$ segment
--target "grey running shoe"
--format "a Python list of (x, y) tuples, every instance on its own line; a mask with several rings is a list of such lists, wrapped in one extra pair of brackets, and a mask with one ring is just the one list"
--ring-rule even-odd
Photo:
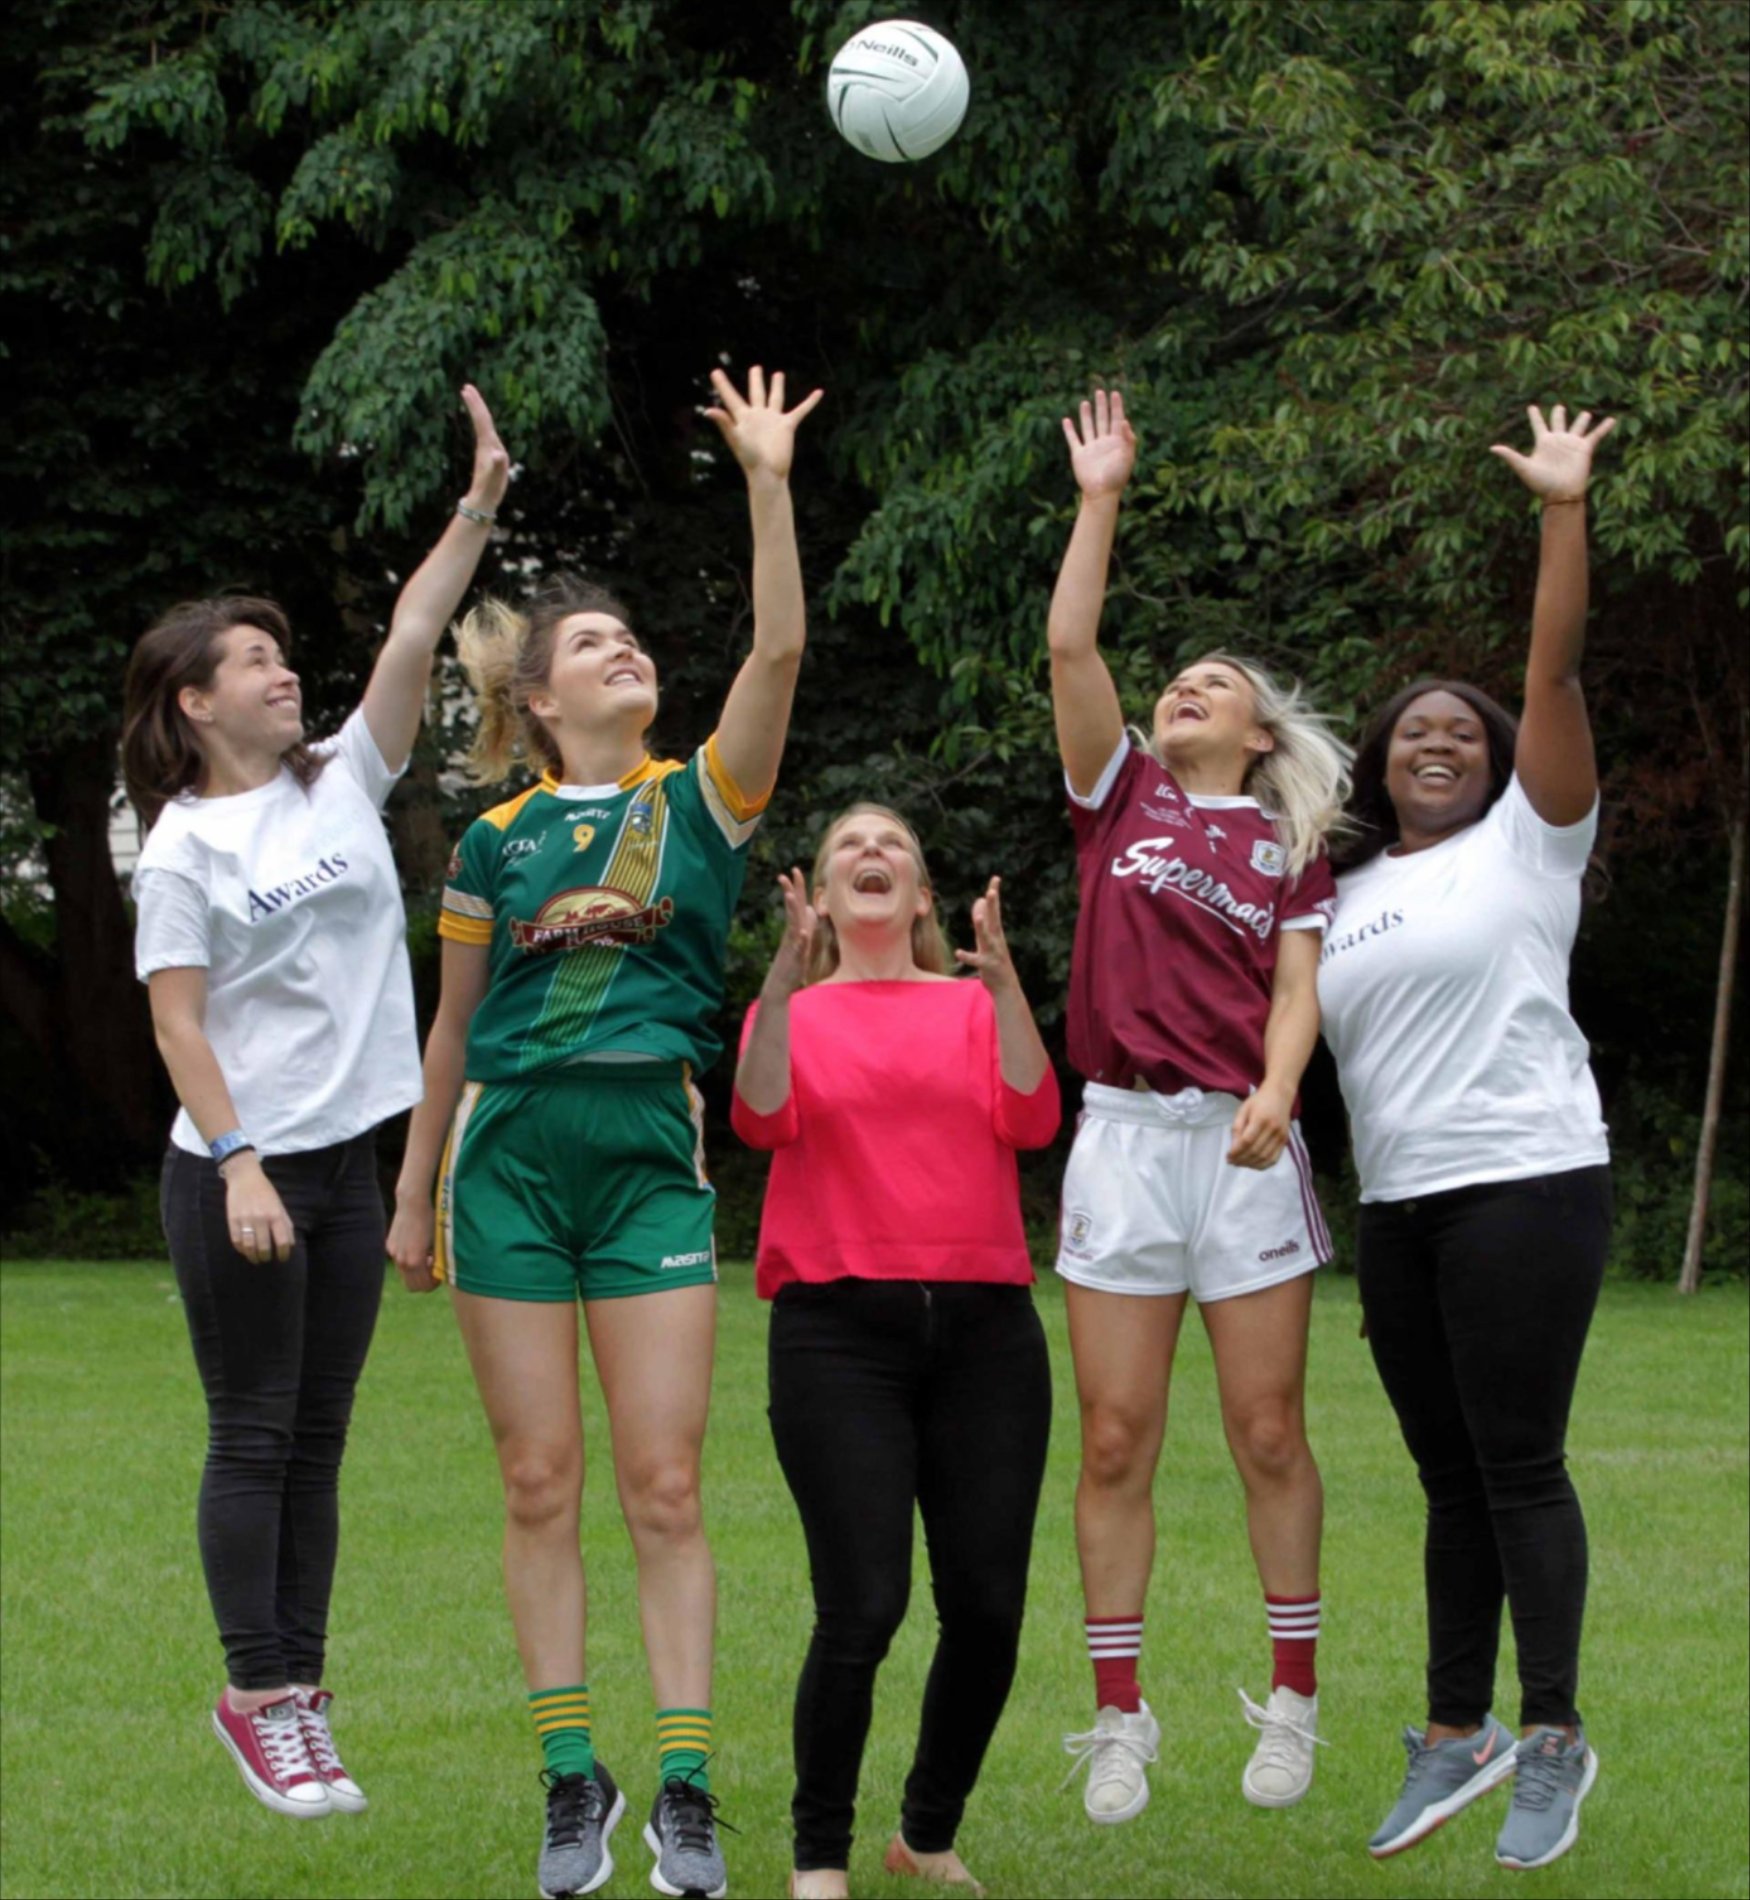
[(657, 1794), (643, 1838), (657, 1860), (650, 1877), (652, 1888), (668, 1896), (706, 1896), (708, 1900), (720, 1900), (727, 1892), (726, 1865), (717, 1839), (716, 1798), (690, 1780), (670, 1775)]
[(1368, 1844), (1369, 1854), (1380, 1860), (1408, 1849), (1514, 1773), (1517, 1759), (1515, 1737), (1491, 1713), (1475, 1734), (1427, 1745), (1423, 1731), (1406, 1727), (1403, 1738), (1408, 1757), (1404, 1784), (1396, 1804)]
[(1571, 1744), (1560, 1730), (1543, 1726), (1518, 1744), (1516, 1779), (1511, 1809), (1497, 1841), (1496, 1860), (1503, 1866), (1520, 1870), (1544, 1866), (1567, 1852), (1577, 1839), (1579, 1806), (1596, 1778), (1598, 1759), (1580, 1729)]
[(594, 1892), (610, 1878), (615, 1868), (609, 1840), (625, 1809), (625, 1798), (604, 1766), (598, 1760), (592, 1777), (579, 1774), (555, 1775), (545, 1769), (540, 1777), (547, 1791), (547, 1819), (538, 1868), (538, 1887), (543, 1900), (565, 1900)]

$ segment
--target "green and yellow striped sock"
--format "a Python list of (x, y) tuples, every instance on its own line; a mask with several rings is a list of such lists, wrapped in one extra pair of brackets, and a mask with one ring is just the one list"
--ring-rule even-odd
[(572, 1774), (593, 1775), (595, 1760), (591, 1728), (591, 1706), (587, 1684), (530, 1693), (527, 1699), (548, 1769), (556, 1776)]
[(712, 1718), (710, 1710), (676, 1708), (659, 1710), (656, 1717), (660, 1779), (666, 1782), (670, 1777), (683, 1779), (702, 1790), (708, 1790), (709, 1784), (706, 1763), (712, 1748)]

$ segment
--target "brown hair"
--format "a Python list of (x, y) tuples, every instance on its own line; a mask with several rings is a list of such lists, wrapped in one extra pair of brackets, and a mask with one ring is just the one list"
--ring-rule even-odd
[(563, 771), (559, 747), (542, 721), (529, 708), (530, 695), (546, 686), (551, 672), (554, 638), (559, 626), (571, 616), (588, 611), (613, 616), (629, 627), (629, 615), (617, 599), (601, 587), (571, 575), (556, 575), (521, 610), (490, 596), (468, 613), (454, 630), (459, 659), (476, 696), (480, 723), (464, 763), (469, 779), (479, 785), (499, 785), (523, 762), (538, 771)]
[[(892, 822), (903, 834), (918, 872), (920, 887), (931, 896), (929, 911), (913, 919), (910, 936), (913, 961), (918, 968), (940, 976), (954, 972), (954, 962), (934, 903), (934, 887), (917, 834), (909, 823), (892, 808), (862, 800), (840, 811), (825, 827), (814, 861), (809, 888), (810, 896), (822, 886), (834, 834), (847, 820), (864, 814)], [(823, 915), (814, 935), (803, 979), (809, 985), (830, 975), (839, 965), (839, 948), (835, 930), (830, 920)]]
[[(232, 629), (244, 625), (259, 627), (276, 641), (283, 655), (290, 652), (291, 634), (285, 611), (273, 600), (242, 595), (226, 595), (173, 605), (136, 643), (125, 675), (121, 762), (128, 796), (149, 828), (170, 800), (199, 786), (206, 764), (196, 731), (178, 702), (184, 687), (203, 689), (211, 684), (221, 657), (220, 638)], [(300, 785), (309, 786), (326, 763), (299, 740), (281, 758)]]

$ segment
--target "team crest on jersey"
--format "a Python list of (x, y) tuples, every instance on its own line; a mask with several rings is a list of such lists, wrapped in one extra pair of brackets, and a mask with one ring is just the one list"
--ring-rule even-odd
[(653, 805), (648, 801), (639, 801), (631, 807), (628, 817), (628, 825), (634, 836), (645, 837), (650, 834), (654, 819)]
[(1254, 842), (1250, 860), (1251, 868), (1271, 877), (1280, 877), (1287, 868), (1287, 851), (1279, 842), (1261, 839)]
[(674, 916), (674, 900), (666, 895), (653, 905), (643, 905), (631, 894), (611, 887), (581, 887), (558, 894), (542, 905), (534, 920), (512, 919), (510, 926), (511, 941), (517, 949), (540, 955), (599, 945), (622, 946), (651, 943)]

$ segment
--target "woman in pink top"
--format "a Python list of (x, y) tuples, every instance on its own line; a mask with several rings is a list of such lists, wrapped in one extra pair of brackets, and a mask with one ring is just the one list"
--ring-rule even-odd
[(798, 872), (783, 880), (788, 930), (745, 1030), (734, 1098), (734, 1126), (751, 1145), (775, 1150), (758, 1253), (758, 1291), (775, 1302), (770, 1337), (770, 1415), (780, 1462), (804, 1520), (817, 1614), (795, 1706), (794, 1895), (845, 1896), (856, 1788), (877, 1671), (908, 1605), (914, 1506), (924, 1518), (940, 1633), (888, 1871), (970, 1884), (954, 1848), (956, 1831), (1013, 1678), (1050, 1418), (1049, 1371), (1019, 1207), (1015, 1149), (1047, 1145), (1060, 1125), (1057, 1085), (1004, 941), (997, 879), (973, 908), (977, 950), (953, 953), (983, 981), (955, 982), (919, 843), (895, 812), (864, 803), (830, 825), (815, 862), (812, 902)]

